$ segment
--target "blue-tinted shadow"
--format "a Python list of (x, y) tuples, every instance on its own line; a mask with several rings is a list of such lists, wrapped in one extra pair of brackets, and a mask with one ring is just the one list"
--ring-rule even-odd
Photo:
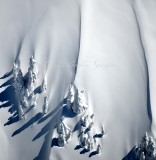
[(18, 134), (20, 133), (30, 126), (37, 121), (42, 117), (42, 113), (38, 113), (26, 123), (20, 128), (15, 131), (12, 135), (12, 137), (13, 137)]
[(0, 78), (0, 79), (4, 79), (12, 75), (13, 74), (13, 70), (11, 70), (11, 71), (6, 73), (1, 77)]
[(94, 151), (89, 154), (89, 158), (90, 158), (98, 154), (97, 151)]
[(136, 159), (135, 156), (135, 147), (121, 160), (135, 160)]
[(58, 146), (58, 138), (53, 138), (51, 143), (51, 147)]

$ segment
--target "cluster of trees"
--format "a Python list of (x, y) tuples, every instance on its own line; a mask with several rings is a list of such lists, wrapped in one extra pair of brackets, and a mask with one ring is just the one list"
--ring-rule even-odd
[(147, 132), (146, 132), (141, 141), (140, 145), (135, 147), (136, 155), (136, 160), (156, 160), (156, 147), (155, 142), (153, 138), (154, 137), (149, 137)]
[[(19, 66), (18, 64), (14, 63), (13, 70), (13, 75), (14, 81), (13, 86), (14, 86), (17, 99), (18, 103), (18, 112), (19, 118), (21, 121), (24, 117), (24, 113), (23, 109), (29, 107), (29, 106), (36, 107), (37, 105), (37, 98), (34, 92), (34, 88), (35, 90), (38, 75), (38, 71), (36, 61), (34, 57), (35, 56), (31, 56), (29, 63), (28, 74), (28, 79), (25, 79), (23, 75), (22, 71)], [(48, 110), (48, 98), (47, 95), (44, 99), (43, 110), (43, 114), (46, 114)], [(47, 90), (47, 82), (45, 78), (44, 78), (40, 87), (41, 92), (43, 92)]]

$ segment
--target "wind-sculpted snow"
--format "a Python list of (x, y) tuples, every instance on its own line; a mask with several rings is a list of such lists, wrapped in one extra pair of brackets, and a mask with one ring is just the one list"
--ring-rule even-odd
[[(0, 128), (1, 132), (0, 155), (0, 159), (9, 160), (73, 160), (85, 160), (89, 159), (102, 160), (120, 160), (127, 157), (132, 159), (136, 150), (135, 146), (140, 144), (141, 137), (147, 132), (155, 141), (156, 117), (155, 112), (156, 82), (155, 71), (156, 65), (155, 46), (156, 4), (155, 0), (82, 0), (54, 0), (22, 1), (0, 0), (0, 62), (1, 66), (0, 71)], [(72, 83), (79, 90), (69, 91)], [(35, 68), (30, 61), (31, 56), (35, 62)], [(141, 152), (140, 156), (143, 158), (147, 155)], [(60, 125), (63, 130), (58, 130)]]

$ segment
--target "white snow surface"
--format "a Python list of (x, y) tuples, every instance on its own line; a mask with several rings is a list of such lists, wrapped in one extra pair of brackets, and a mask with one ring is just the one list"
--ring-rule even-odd
[[(154, 136), (156, 136), (156, 44), (156, 0), (32, 0), (21, 1), (19, 0), (0, 0), (0, 86), (0, 160), (85, 160), (89, 159), (98, 160), (122, 160), (135, 145), (139, 143), (142, 136), (147, 131)], [(80, 154), (81, 150), (73, 150), (79, 143), (77, 137), (78, 131), (74, 132), (71, 139), (65, 148), (60, 148), (55, 146), (51, 147), (52, 139), (55, 134), (54, 127), (60, 120), (62, 112), (62, 102), (68, 91), (71, 83), (75, 83), (78, 88), (85, 91), (86, 98), (88, 103), (88, 113), (95, 113), (95, 132), (99, 132), (103, 124), (107, 133), (101, 140), (102, 154), (89, 157), (90, 153)], [(48, 88), (47, 93), (38, 94), (38, 103), (36, 108), (30, 110), (26, 115), (25, 121), (16, 121), (12, 124), (6, 125), (11, 115), (9, 110), (13, 104), (14, 91), (11, 85), (12, 74), (9, 76), (3, 76), (12, 70), (14, 61), (18, 62), (24, 74), (26, 74), (29, 66), (29, 59), (33, 53), (38, 64), (39, 76), (37, 83), (38, 87), (41, 83), (46, 73)], [(71, 117), (70, 115), (65, 118), (66, 125), (72, 130), (79, 120), (81, 115)], [(42, 108), (45, 94), (49, 96), (49, 109), (47, 115), (41, 117)]]

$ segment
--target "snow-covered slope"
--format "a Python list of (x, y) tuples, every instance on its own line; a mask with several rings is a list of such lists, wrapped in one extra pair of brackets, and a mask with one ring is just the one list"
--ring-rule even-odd
[[(149, 3), (144, 0), (140, 0), (136, 2), (132, 0), (74, 0), (44, 0), (32, 1), (28, 0), (24, 2), (17, 0), (13, 1), (9, 0), (0, 0), (0, 62), (1, 66), (0, 71), (0, 128), (1, 132), (0, 155), (0, 159), (11, 160), (71, 160), (71, 159), (78, 160), (94, 159), (120, 160), (125, 157), (132, 148), (139, 142), (145, 131), (151, 132), (151, 123), (153, 117), (153, 134), (155, 134), (154, 95), (155, 97), (154, 54), (155, 49), (154, 45), (155, 39), (154, 18), (148, 19), (148, 17), (154, 17), (156, 14), (154, 10), (156, 6), (155, 0), (150, 0)], [(56, 146), (52, 146), (53, 130), (55, 126), (60, 120), (61, 114), (66, 117), (65, 122), (72, 131), (82, 115), (75, 116), (68, 110), (63, 109), (63, 105), (64, 99), (68, 91), (69, 85), (74, 82), (79, 89), (85, 90), (85, 94), (89, 107), (86, 112), (95, 114), (95, 133), (99, 132), (103, 124), (106, 130), (106, 134), (99, 142), (102, 147), (102, 154), (91, 156), (89, 152), (82, 152), (82, 149), (74, 149), (79, 144), (77, 136), (79, 131), (75, 130), (70, 141), (65, 148), (60, 148)], [(17, 117), (12, 120), (10, 112), (17, 109), (16, 99), (12, 85), (12, 69), (14, 60), (19, 64), (24, 74), (26, 74), (29, 66), (29, 59), (33, 53), (37, 62), (39, 73), (39, 77), (37, 80), (37, 86), (40, 86), (45, 74), (47, 77), (48, 89), (46, 93), (38, 94), (38, 104), (36, 108), (26, 110), (26, 117), (25, 121), (18, 121)], [(41, 113), (45, 95), (49, 95), (49, 109), (47, 114), (43, 117)], [(148, 87), (148, 76), (150, 79), (150, 91)], [(151, 108), (150, 103), (149, 91), (151, 94)], [(152, 57), (149, 52), (152, 52)]]

